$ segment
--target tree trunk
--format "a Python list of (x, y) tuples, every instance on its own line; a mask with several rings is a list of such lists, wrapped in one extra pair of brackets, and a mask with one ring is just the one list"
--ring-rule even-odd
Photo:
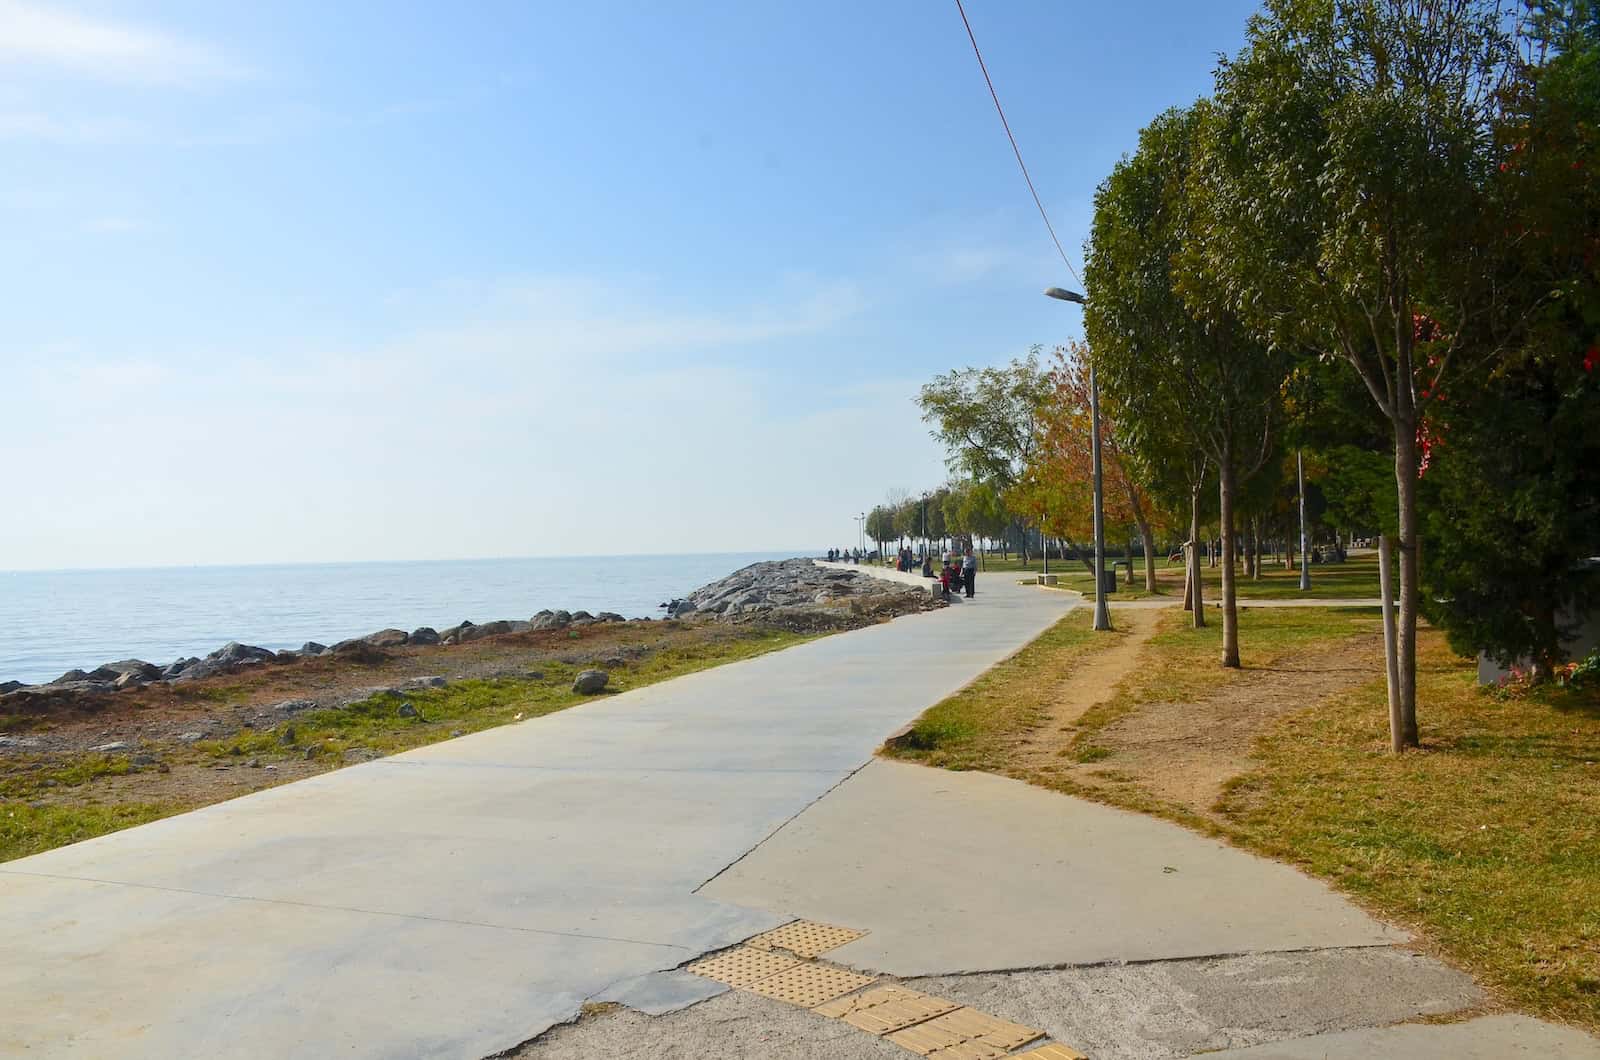
[(1251, 580), (1260, 580), (1262, 576), (1262, 559), (1261, 550), (1262, 546), (1261, 525), (1261, 519), (1259, 515), (1251, 519), (1251, 533), (1253, 540), (1253, 547), (1255, 555), (1255, 562)]
[(1223, 628), (1222, 667), (1240, 668), (1236, 595), (1235, 545), (1233, 522), (1234, 484), (1233, 456), (1230, 443), (1225, 442), (1218, 472), (1221, 546), (1220, 552)]
[(1301, 558), (1299, 588), (1302, 592), (1310, 591), (1311, 586), (1308, 545), (1308, 532), (1303, 457), (1302, 452), (1297, 449), (1297, 479)]
[(1394, 754), (1404, 751), (1404, 724), (1400, 704), (1398, 662), (1390, 541), (1386, 534), (1378, 537), (1379, 565), (1387, 687), (1391, 734), (1391, 747)]
[(1395, 425), (1395, 468), (1398, 497), (1399, 588), (1396, 644), (1399, 670), (1399, 698), (1402, 747), (1420, 746), (1416, 712), (1416, 644), (1419, 585), (1416, 496), (1418, 458), (1417, 453), (1415, 414), (1407, 386), (1400, 386)]
[(1153, 594), (1156, 590), (1156, 568), (1154, 554), (1154, 538), (1147, 521), (1141, 520), (1139, 524), (1139, 531), (1141, 543), (1144, 554), (1145, 578), (1145, 590)]
[(1199, 546), (1200, 523), (1199, 519), (1200, 507), (1200, 491), (1198, 487), (1191, 494), (1191, 540), (1189, 546), (1190, 569), (1189, 578), (1189, 599), (1193, 615), (1193, 628), (1205, 627)]

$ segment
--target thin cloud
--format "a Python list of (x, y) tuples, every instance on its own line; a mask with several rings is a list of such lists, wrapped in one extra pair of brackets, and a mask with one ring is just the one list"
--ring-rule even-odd
[(96, 77), (164, 83), (180, 83), (239, 76), (247, 71), (214, 47), (154, 28), (95, 18), (22, 0), (0, 0), (0, 65), (33, 65), (51, 67)]

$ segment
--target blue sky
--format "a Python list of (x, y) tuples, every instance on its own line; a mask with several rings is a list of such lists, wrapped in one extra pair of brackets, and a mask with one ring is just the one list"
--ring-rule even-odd
[[(919, 382), (949, 367), (1000, 362), (1080, 333), (1076, 310), (1039, 294), (1065, 277), (1010, 155), (953, 2), (781, 3), (165, 3), (0, 1), (0, 439), (8, 517), (0, 521), (0, 569), (820, 547), (854, 541), (854, 516), (893, 487), (925, 488), (942, 480), (941, 455), (911, 401)], [(1226, 0), (1105, 4), (972, 0), (967, 9), (1038, 187), (1076, 265), (1095, 186), (1154, 114), (1206, 92), (1216, 52), (1236, 50), (1253, 3)]]

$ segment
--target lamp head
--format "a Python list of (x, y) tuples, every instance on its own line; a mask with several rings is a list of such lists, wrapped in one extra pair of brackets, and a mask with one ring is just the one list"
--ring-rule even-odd
[(1059, 300), (1073, 302), (1082, 305), (1087, 304), (1084, 296), (1076, 292), (1056, 287), (1049, 287), (1045, 291), (1046, 296)]

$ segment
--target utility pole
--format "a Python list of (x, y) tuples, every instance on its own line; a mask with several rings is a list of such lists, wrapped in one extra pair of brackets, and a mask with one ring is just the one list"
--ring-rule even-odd
[[(1112, 628), (1104, 592), (1104, 533), (1102, 460), (1097, 380), (1091, 350), (1089, 358), (1089, 374), (1091, 409), (1093, 481), (1093, 509), (1095, 613), (1093, 627), (1095, 631), (1110, 631)], [(1084, 295), (1052, 286), (1045, 291), (1047, 297), (1086, 306)]]
[(1095, 614), (1093, 628), (1098, 631), (1110, 631), (1111, 627), (1104, 591), (1104, 534), (1103, 485), (1101, 439), (1097, 380), (1091, 351), (1089, 363), (1092, 433), (1093, 489), (1093, 523), (1095, 558)]

